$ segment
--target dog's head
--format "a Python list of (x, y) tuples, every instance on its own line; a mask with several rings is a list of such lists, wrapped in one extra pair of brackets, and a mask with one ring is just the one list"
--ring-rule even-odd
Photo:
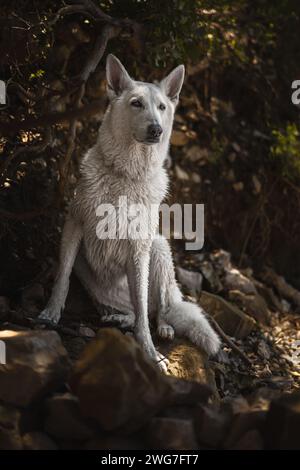
[(110, 100), (113, 113), (122, 124), (122, 132), (125, 132), (136, 141), (148, 145), (153, 145), (166, 140), (170, 137), (175, 109), (178, 102), (180, 92), (184, 78), (184, 66), (181, 65), (176, 68), (165, 78), (157, 85), (133, 80), (119, 60), (111, 54), (107, 56), (106, 71), (108, 96)]

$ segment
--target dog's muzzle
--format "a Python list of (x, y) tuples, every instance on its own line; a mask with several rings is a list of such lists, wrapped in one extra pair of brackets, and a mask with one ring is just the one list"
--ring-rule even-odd
[(159, 142), (160, 138), (161, 135), (163, 131), (161, 126), (158, 124), (152, 124), (148, 126), (147, 133), (147, 142), (151, 143), (155, 143)]

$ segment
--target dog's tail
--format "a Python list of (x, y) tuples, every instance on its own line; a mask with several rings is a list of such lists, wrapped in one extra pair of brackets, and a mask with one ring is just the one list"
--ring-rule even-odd
[(175, 272), (170, 247), (166, 239), (161, 236), (157, 236), (153, 241), (151, 253), (150, 272), (150, 288), (153, 306), (161, 320), (172, 326), (177, 336), (182, 336), (188, 338), (191, 342), (205, 350), (209, 355), (213, 355), (217, 353), (220, 347), (220, 339), (209, 323), (202, 308), (196, 304), (189, 302), (183, 300), (183, 296), (175, 279)]
[(205, 315), (205, 312), (196, 304), (182, 300), (173, 304), (170, 304), (164, 315), (165, 321), (173, 327), (176, 335), (186, 337), (194, 344), (200, 347), (206, 351), (208, 355), (214, 355), (219, 351), (220, 345), (220, 339), (209, 323)]

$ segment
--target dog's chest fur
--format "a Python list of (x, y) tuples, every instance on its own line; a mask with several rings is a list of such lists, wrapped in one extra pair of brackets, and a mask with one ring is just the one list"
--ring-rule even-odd
[[(96, 214), (97, 207), (101, 204), (110, 204), (115, 207), (119, 207), (120, 197), (126, 198), (128, 204), (143, 204), (149, 211), (151, 206), (159, 205), (166, 195), (168, 184), (168, 178), (160, 158), (152, 151), (147, 154), (141, 153), (126, 155), (117, 155), (112, 162), (108, 162), (97, 145), (88, 152), (83, 161), (81, 169), (81, 178), (78, 185), (75, 196), (70, 208), (72, 215), (81, 222), (83, 229), (83, 246), (87, 259), (103, 284), (109, 284), (113, 278), (123, 275), (124, 270), (132, 249), (132, 241), (125, 239), (110, 239), (102, 240), (98, 238), (96, 231), (99, 218)], [(135, 250), (139, 248), (142, 253), (149, 241), (139, 240), (135, 245)], [(149, 237), (150, 241), (157, 231), (158, 219), (152, 223)], [(101, 265), (101, 272), (98, 270)], [(122, 162), (118, 159), (122, 157)], [(121, 173), (118, 168), (122, 169)]]

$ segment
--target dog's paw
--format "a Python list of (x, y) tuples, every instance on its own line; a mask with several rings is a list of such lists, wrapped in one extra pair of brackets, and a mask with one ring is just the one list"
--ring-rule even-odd
[(162, 339), (173, 340), (174, 338), (175, 333), (173, 327), (165, 323), (162, 324), (157, 327), (157, 333)]
[(44, 322), (47, 323), (56, 325), (59, 321), (61, 316), (60, 312), (49, 308), (45, 308), (38, 317), (38, 321), (42, 323)]

